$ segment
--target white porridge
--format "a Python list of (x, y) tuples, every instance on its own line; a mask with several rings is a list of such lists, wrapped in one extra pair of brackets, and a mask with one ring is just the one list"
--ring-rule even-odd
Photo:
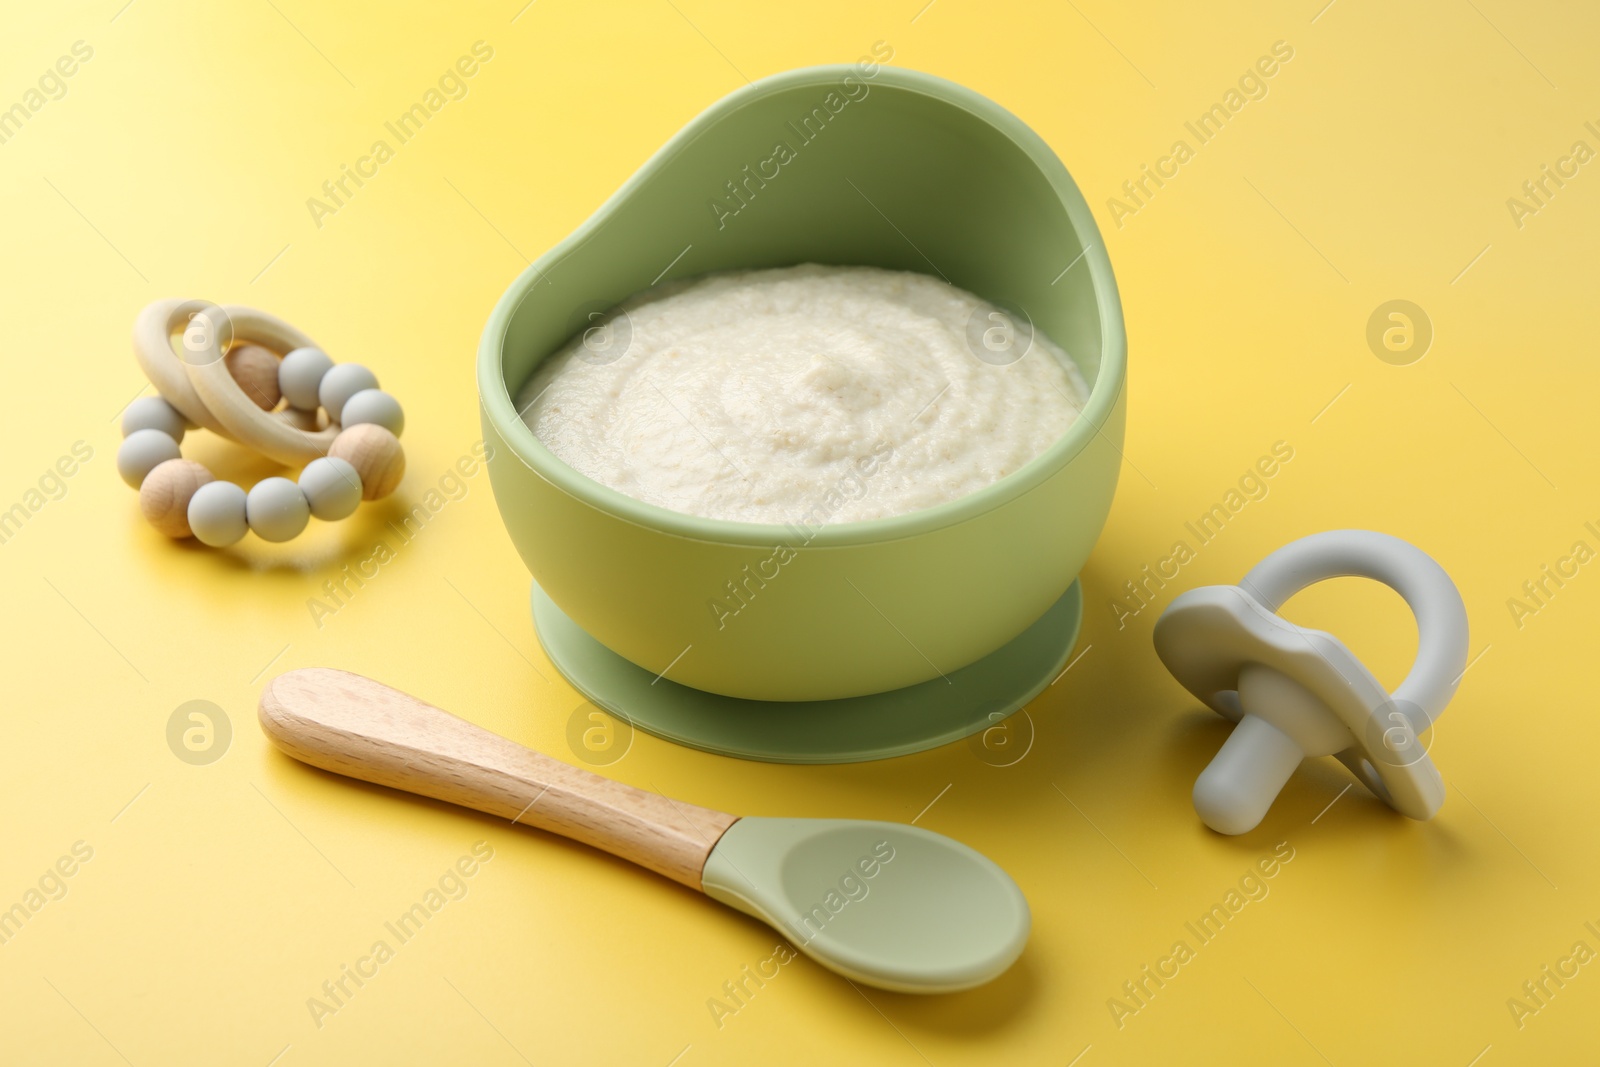
[(579, 473), (637, 499), (688, 514), (736, 521), (817, 525), (879, 518), (920, 510), (967, 495), (1015, 471), (1045, 450), (1073, 423), (1089, 392), (1075, 364), (1039, 331), (1007, 330), (1008, 319), (978, 298), (928, 275), (863, 267), (806, 266), (727, 273), (657, 287), (634, 296), (543, 362), (517, 399), (523, 419), (550, 450)]

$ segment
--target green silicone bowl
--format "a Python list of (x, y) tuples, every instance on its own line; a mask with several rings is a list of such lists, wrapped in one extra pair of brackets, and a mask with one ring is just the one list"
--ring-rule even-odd
[[(975, 92), (927, 74), (861, 64), (806, 68), (767, 78), (735, 91), (687, 124), (584, 224), (520, 275), (497, 303), (482, 335), (478, 363), (482, 418), (493, 490), (510, 536), (537, 583), (571, 620), (611, 650), (652, 673), (712, 693), (764, 701), (824, 700), (883, 692), (948, 675), (1011, 642), (1063, 595), (1087, 558), (1109, 511), (1119, 471), (1124, 422), (1126, 338), (1112, 268), (1087, 204), (1055, 153), (1017, 117)], [(895, 517), (812, 529), (710, 520), (640, 502), (576, 473), (544, 447), (519, 418), (512, 399), (539, 362), (577, 332), (589, 314), (667, 278), (805, 262), (870, 265), (935, 274), (1028, 318), (1071, 355), (1093, 388), (1082, 416), (1059, 441), (1025, 467), (985, 489), (929, 509)]]

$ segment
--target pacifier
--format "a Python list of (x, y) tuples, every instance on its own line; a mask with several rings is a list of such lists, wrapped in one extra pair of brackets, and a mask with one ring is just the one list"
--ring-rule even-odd
[[(1307, 536), (1270, 553), (1235, 586), (1209, 586), (1186, 591), (1174, 599), (1155, 624), (1153, 638), (1158, 656), (1176, 679), (1200, 701), (1239, 724), (1194, 784), (1193, 803), (1204, 824), (1223, 834), (1242, 834), (1257, 826), (1302, 759), (1333, 754), (1374, 794), (1401, 814), (1420, 821), (1432, 818), (1444, 801), (1444, 783), (1429, 757), (1424, 736), (1452, 698), (1467, 663), (1468, 627), (1464, 603), (1449, 575), (1427, 554), (1399, 538), (1366, 530), (1338, 530)], [(1327, 633), (1295, 625), (1275, 614), (1288, 597), (1317, 582), (1339, 576), (1361, 576), (1384, 583), (1401, 595), (1414, 614), (1419, 632), (1417, 658), (1405, 679), (1391, 695), (1341, 641)]]

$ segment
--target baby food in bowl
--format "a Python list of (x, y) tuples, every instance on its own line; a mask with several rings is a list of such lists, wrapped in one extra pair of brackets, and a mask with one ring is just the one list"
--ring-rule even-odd
[[(1071, 592), (1109, 513), (1118, 478), (1126, 408), (1126, 337), (1112, 268), (1089, 206), (1048, 144), (997, 104), (940, 78), (878, 65), (867, 97), (807, 140), (780, 178), (735, 178), (782, 131), (862, 71), (853, 66), (794, 70), (742, 87), (688, 124), (574, 232), (539, 258), (505, 290), (484, 328), (477, 358), (483, 430), (496, 506), (531, 577), (540, 640), (559, 671), (593, 702), (635, 715), (665, 714), (666, 692), (733, 699), (751, 722), (785, 718), (743, 703), (867, 702), (863, 722), (886, 725), (885, 701), (904, 701), (908, 718), (922, 714), (922, 683), (960, 693), (979, 718), (994, 710), (992, 686), (963, 691), (965, 672), (1019, 646)], [(675, 370), (671, 349), (630, 351), (658, 300), (624, 300), (664, 279), (697, 278), (663, 297), (760, 269), (840, 277), (846, 299), (866, 298), (873, 273), (789, 265), (845, 264), (930, 275), (903, 282), (954, 299), (947, 280), (1013, 312), (1022, 350), (1007, 343), (1005, 315), (977, 306), (965, 317), (911, 305), (872, 317), (837, 314), (795, 322), (809, 337), (831, 326), (850, 343), (756, 370), (734, 367), (733, 355), (774, 356), (780, 330), (753, 330), (716, 360), (720, 374)], [(1041, 691), (1064, 663), (1071, 629), (1049, 628), (1019, 700)], [(888, 358), (906, 338), (885, 337), (885, 322), (929, 339), (913, 357)], [(1030, 323), (1072, 355), (1069, 363), (1028, 328)], [(642, 672), (637, 693), (619, 687), (628, 671)], [(624, 314), (588, 319), (623, 300)], [(589, 344), (565, 351), (583, 325)], [(755, 318), (741, 308), (728, 329)]]
[(1077, 367), (1063, 351), (1028, 323), (936, 277), (904, 271), (808, 264), (789, 268), (727, 272), (646, 289), (594, 323), (540, 365), (517, 399), (524, 421), (556, 456), (583, 475), (646, 503), (710, 519), (810, 527), (902, 515), (957, 499), (1010, 475), (1046, 450), (1077, 418), (1090, 392)]

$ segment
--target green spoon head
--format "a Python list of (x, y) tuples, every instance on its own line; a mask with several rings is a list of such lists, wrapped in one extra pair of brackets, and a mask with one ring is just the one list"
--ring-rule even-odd
[(1019, 888), (1003, 870), (975, 850), (942, 835), (904, 824), (875, 821), (743, 817), (726, 832), (709, 856), (702, 875), (707, 895), (764, 921), (792, 940), (794, 946), (834, 971), (869, 985), (902, 992), (935, 993), (969, 989), (999, 976), (1021, 954), (1031, 926), (1030, 910)]

